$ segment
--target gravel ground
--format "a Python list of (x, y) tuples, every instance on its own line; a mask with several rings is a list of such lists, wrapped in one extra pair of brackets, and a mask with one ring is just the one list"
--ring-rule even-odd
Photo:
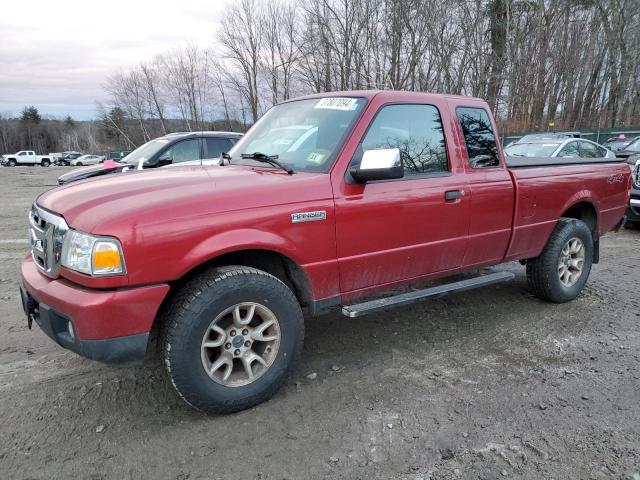
[(26, 249), (26, 212), (37, 194), (53, 186), (63, 168), (1, 168), (2, 226), (0, 233), (0, 478), (307, 479), (467, 479), (523, 478), (530, 479), (640, 479), (640, 336), (638, 332), (639, 302), (635, 294), (640, 275), (639, 232), (629, 230), (603, 237), (600, 265), (595, 266), (585, 291), (576, 301), (558, 306), (540, 301), (528, 294), (522, 266), (508, 264), (518, 277), (511, 282), (358, 319), (347, 319), (337, 313), (308, 321), (303, 361), (284, 387), (271, 401), (251, 410), (230, 416), (207, 417), (183, 405), (158, 369), (115, 369), (85, 360), (57, 346), (37, 329), (27, 330), (19, 299), (19, 262)]

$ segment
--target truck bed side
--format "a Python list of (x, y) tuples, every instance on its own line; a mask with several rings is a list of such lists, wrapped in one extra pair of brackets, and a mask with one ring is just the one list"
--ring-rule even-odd
[(629, 192), (629, 167), (623, 163), (594, 163), (575, 165), (522, 167), (518, 168), (508, 168), (516, 189), (516, 198), (513, 233), (505, 261), (530, 258), (538, 256), (544, 247), (559, 218), (579, 209), (589, 212), (592, 219), (590, 227), (599, 235), (606, 233), (616, 225), (624, 213), (628, 202)]

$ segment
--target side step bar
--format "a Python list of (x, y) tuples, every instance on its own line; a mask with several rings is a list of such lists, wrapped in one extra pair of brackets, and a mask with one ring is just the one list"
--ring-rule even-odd
[(389, 309), (393, 307), (408, 305), (422, 300), (442, 297), (452, 293), (473, 289), (489, 285), (508, 281), (514, 278), (515, 274), (511, 272), (501, 271), (450, 283), (436, 286), (420, 290), (388, 297), (368, 301), (353, 305), (343, 306), (342, 311), (343, 315), (353, 318)]

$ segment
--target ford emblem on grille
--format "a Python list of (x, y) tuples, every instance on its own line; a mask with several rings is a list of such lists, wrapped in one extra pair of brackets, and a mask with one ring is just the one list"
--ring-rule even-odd
[(31, 248), (32, 258), (39, 269), (48, 276), (57, 277), (59, 272), (60, 264), (61, 252), (64, 236), (68, 229), (67, 225), (64, 218), (42, 209), (34, 204), (29, 213), (29, 237)]

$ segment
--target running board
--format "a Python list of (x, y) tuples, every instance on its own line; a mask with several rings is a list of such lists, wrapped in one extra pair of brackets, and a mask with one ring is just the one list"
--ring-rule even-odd
[(513, 272), (501, 271), (454, 282), (420, 290), (411, 292), (369, 301), (353, 305), (343, 306), (342, 311), (343, 315), (353, 318), (389, 309), (393, 307), (408, 305), (414, 303), (427, 299), (438, 298), (457, 292), (473, 289), (493, 284), (504, 282), (511, 280), (516, 276)]

